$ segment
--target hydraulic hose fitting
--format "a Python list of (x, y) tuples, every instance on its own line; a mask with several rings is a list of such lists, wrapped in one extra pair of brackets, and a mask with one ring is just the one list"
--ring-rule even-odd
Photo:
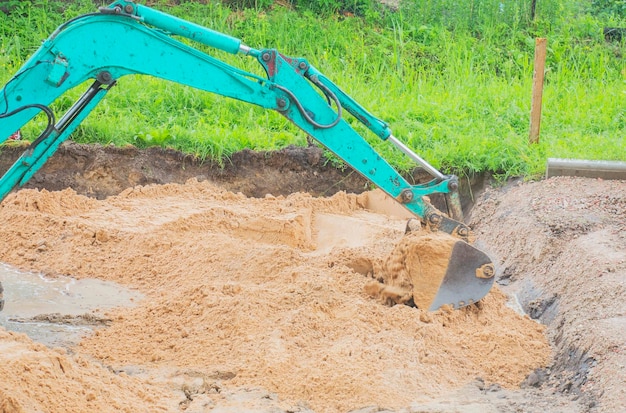
[(448, 183), (448, 189), (451, 191), (457, 191), (459, 186), (458, 183), (458, 181), (456, 177), (453, 177)]
[(300, 71), (304, 74), (309, 68), (309, 66), (307, 62), (303, 60), (304, 61), (300, 61), (297, 66)]
[(288, 100), (282, 97), (276, 99), (276, 103), (279, 111), (283, 111), (287, 109), (288, 104)]
[(458, 227), (457, 232), (458, 236), (464, 239), (466, 239), (468, 238), (470, 233), (469, 228), (463, 225)]
[(111, 14), (120, 15), (125, 14), (136, 18), (135, 13), (136, 5), (131, 1), (118, 1), (105, 7), (99, 7), (98, 9), (100, 13), (107, 14)]
[(414, 197), (414, 196), (413, 192), (409, 189), (404, 189), (400, 194), (400, 198), (402, 203), (408, 203), (412, 201)]
[(442, 216), (436, 213), (432, 213), (434, 214), (430, 214), (427, 219), (431, 228), (438, 228), (442, 221)]
[(108, 71), (105, 70), (97, 74), (96, 79), (99, 82), (103, 84), (109, 85), (113, 83), (114, 81), (112, 74)]

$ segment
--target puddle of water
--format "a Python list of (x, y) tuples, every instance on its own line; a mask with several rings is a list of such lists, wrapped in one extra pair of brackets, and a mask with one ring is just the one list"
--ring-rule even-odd
[(81, 337), (93, 330), (94, 326), (84, 325), (80, 323), (66, 324), (34, 321), (29, 319), (38, 315), (58, 313), (69, 316), (93, 315), (114, 307), (129, 306), (143, 297), (139, 294), (115, 283), (94, 279), (77, 279), (61, 276), (50, 279), (39, 274), (20, 271), (0, 262), (0, 282), (4, 288), (5, 307), (0, 313), (0, 325), (7, 330), (24, 333), (33, 339), (51, 347), (60, 346), (70, 346), (78, 342)]

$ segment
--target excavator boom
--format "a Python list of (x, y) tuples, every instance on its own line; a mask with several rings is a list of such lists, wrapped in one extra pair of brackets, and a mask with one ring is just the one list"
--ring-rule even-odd
[[(0, 179), (0, 201), (12, 190), (23, 185), (37, 172), (113, 87), (124, 87), (119, 80), (126, 75), (144, 75), (156, 77), (259, 106), (280, 113), (413, 213), (432, 231), (441, 231), (455, 236), (459, 243), (450, 259), (453, 264), (440, 281), (441, 299), (431, 306), (433, 310), (446, 303), (458, 308), (481, 299), (491, 288), (493, 278), (475, 276), (479, 273), (493, 273), (493, 265), (486, 255), (469, 244), (470, 229), (463, 223), (458, 193), (458, 182), (455, 176), (442, 174), (393, 136), (388, 124), (376, 118), (303, 58), (288, 57), (273, 49), (255, 49), (232, 37), (133, 2), (119, 0), (96, 12), (77, 17), (61, 25), (40, 47), (0, 91), (0, 144), (42, 111), (48, 117), (48, 125), (15, 163)], [(360, 136), (342, 116), (348, 112), (380, 138), (394, 145), (432, 175), (433, 179), (425, 184), (411, 185)], [(239, 54), (256, 60), (266, 73), (265, 77), (236, 68), (177, 39), (180, 36), (231, 54)], [(91, 83), (81, 97), (57, 120), (50, 106), (60, 95), (85, 83)], [(448, 218), (423, 198), (434, 193), (443, 193), (451, 207)], [(482, 271), (491, 266), (491, 271)]]

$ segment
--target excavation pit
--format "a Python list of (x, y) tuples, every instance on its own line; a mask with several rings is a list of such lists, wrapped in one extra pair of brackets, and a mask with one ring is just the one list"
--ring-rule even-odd
[[(613, 411), (622, 404), (624, 285), (624, 182), (559, 177), (535, 183), (520, 183), (473, 193), (476, 204), (469, 218), (480, 245), (496, 262), (498, 286), (480, 303), (463, 310), (430, 313), (406, 306), (384, 306), (363, 291), (369, 274), (404, 232), (405, 218), (375, 210), (362, 180), (350, 171), (327, 170), (314, 150), (292, 148), (273, 155), (246, 152), (233, 157), (231, 166), (223, 170), (168, 151), (106, 148), (66, 145), (31, 183), (48, 189), (24, 189), (5, 198), (0, 213), (4, 223), (0, 240), (0, 260), (22, 269), (113, 282), (140, 292), (146, 297), (134, 307), (106, 310), (111, 323), (66, 349), (45, 347), (26, 337), (1, 330), (0, 401), (27, 410), (64, 411), (68, 402), (78, 410), (177, 411), (182, 408), (209, 411), (222, 409), (301, 412), (400, 411), (498, 411), (509, 410), (566, 412)], [(49, 377), (53, 393), (38, 392), (40, 377)], [(519, 314), (506, 304), (514, 296), (528, 315)], [(74, 388), (85, 388), (85, 394), (74, 394)], [(23, 383), (37, 383), (30, 391)]]

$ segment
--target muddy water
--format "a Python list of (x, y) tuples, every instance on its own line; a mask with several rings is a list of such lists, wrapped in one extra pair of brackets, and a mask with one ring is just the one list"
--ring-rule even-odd
[(99, 326), (106, 325), (107, 321), (103, 311), (115, 307), (130, 306), (141, 299), (142, 295), (115, 283), (94, 279), (77, 279), (61, 276), (50, 278), (37, 273), (23, 272), (0, 262), (0, 281), (4, 288), (5, 307), (0, 314), (0, 325), (7, 330), (24, 333), (34, 340), (52, 347), (75, 344), (82, 336), (89, 333)]

